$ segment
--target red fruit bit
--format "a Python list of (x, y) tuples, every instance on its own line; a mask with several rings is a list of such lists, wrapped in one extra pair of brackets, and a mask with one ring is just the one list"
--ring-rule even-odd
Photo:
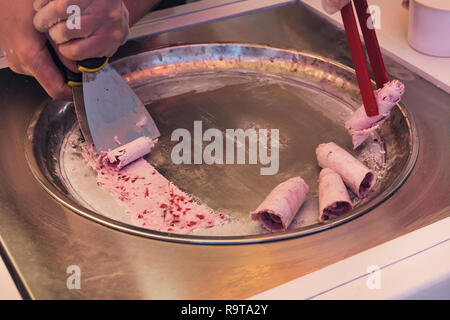
[(192, 203), (193, 203), (193, 199), (191, 199), (187, 202)]
[(124, 182), (128, 182), (130, 179), (130, 177), (128, 177), (122, 180), (126, 181)]
[(193, 226), (197, 224), (197, 222), (193, 221), (189, 221), (187, 224), (188, 228), (189, 227)]
[(168, 228), (168, 231), (173, 231), (173, 229), (172, 228)]
[(167, 208), (169, 207), (165, 204), (161, 204), (160, 207), (160, 208), (165, 209), (163, 208)]
[(206, 217), (203, 215), (198, 215), (200, 214), (196, 215), (200, 220), (202, 220)]
[(145, 194), (144, 196), (147, 197), (149, 196), (149, 189), (147, 188), (146, 187)]
[(141, 214), (137, 216), (139, 217), (137, 218), (142, 219), (143, 217), (143, 215)]

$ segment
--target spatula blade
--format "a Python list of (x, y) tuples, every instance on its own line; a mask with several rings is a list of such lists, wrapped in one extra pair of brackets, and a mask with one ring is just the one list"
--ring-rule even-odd
[(75, 110), (79, 125), (84, 138), (87, 144), (90, 146), (94, 143), (93, 142), (90, 132), (89, 127), (87, 120), (84, 103), (83, 89), (82, 85), (78, 87), (73, 87), (72, 90), (74, 102)]
[(83, 85), (85, 108), (86, 115), (92, 139), (97, 151), (106, 151), (114, 149), (121, 145), (128, 143), (138, 138), (145, 136), (154, 139), (159, 137), (160, 133), (154, 121), (143, 104), (130, 87), (118, 73), (108, 63), (104, 68), (99, 71), (93, 73), (83, 72)]

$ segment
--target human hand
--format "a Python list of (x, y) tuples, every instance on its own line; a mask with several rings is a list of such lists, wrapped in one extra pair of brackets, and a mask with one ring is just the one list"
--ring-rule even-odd
[(333, 14), (339, 11), (349, 3), (352, 1), (350, 0), (322, 0), (322, 5), (325, 11), (329, 14)]
[[(33, 4), (36, 11), (33, 21), (34, 27), (39, 31), (43, 33), (47, 33), (56, 46), (58, 52), (65, 58), (74, 61), (80, 61), (86, 59), (106, 56), (109, 57), (115, 53), (120, 45), (124, 44), (128, 38), (129, 32), (129, 14), (127, 9), (122, 0), (35, 0)], [(78, 6), (80, 12), (79, 25), (69, 28), (68, 19), (77, 19), (71, 16), (73, 12), (67, 8), (73, 5)]]
[(7, 60), (9, 66), (14, 72), (35, 77), (48, 94), (55, 99), (71, 100), (72, 96), (70, 88), (65, 84), (63, 76), (55, 64), (47, 47), (47, 40), (44, 34), (39, 33), (33, 26), (33, 18), (35, 11), (33, 8), (33, 0), (0, 0), (0, 48)]

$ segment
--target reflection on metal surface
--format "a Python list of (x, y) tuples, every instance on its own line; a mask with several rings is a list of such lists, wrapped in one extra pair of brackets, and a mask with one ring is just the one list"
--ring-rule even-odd
[(300, 0), (205, 0), (195, 3), (188, 4), (150, 13), (132, 28), (130, 35), (130, 39), (146, 36), (158, 34), (205, 23), (238, 16), (255, 12), (296, 3)]
[[(334, 227), (366, 213), (385, 200), (400, 187), (413, 168), (418, 152), (418, 138), (413, 119), (401, 105), (395, 108), (390, 119), (357, 155), (378, 173), (377, 190), (368, 201), (355, 202), (357, 208), (344, 216), (322, 223), (317, 222), (317, 180), (319, 169), (315, 163), (314, 149), (319, 143), (333, 141), (350, 148), (350, 139), (343, 127), (343, 123), (360, 102), (356, 79), (352, 70), (335, 62), (312, 55), (264, 46), (233, 44), (209, 44), (165, 48), (134, 56), (115, 62), (114, 66), (135, 90), (141, 100), (148, 104), (151, 112), (163, 134), (149, 161), (174, 182), (203, 200), (214, 209), (231, 209), (232, 220), (241, 221), (224, 230), (214, 230), (189, 236), (161, 233), (132, 226), (113, 208), (111, 200), (101, 201), (105, 196), (97, 193), (94, 176), (87, 171), (77, 171), (74, 175), (69, 167), (83, 167), (82, 160), (71, 149), (68, 137), (78, 130), (71, 104), (54, 102), (36, 113), (28, 130), (27, 158), (34, 174), (46, 190), (56, 199), (77, 213), (112, 228), (141, 236), (170, 241), (207, 244), (231, 244), (261, 242), (302, 236)], [(254, 166), (234, 167), (225, 171), (216, 166), (208, 167), (176, 166), (170, 163), (170, 132), (181, 127), (189, 130), (194, 120), (202, 120), (211, 128), (279, 128), (281, 133), (281, 153), (282, 171), (272, 179), (259, 177)], [(303, 176), (313, 191), (295, 223), (286, 233), (267, 234), (249, 221), (248, 212), (260, 202), (273, 186), (285, 179), (299, 174)], [(375, 142), (380, 153), (376, 160), (369, 151)], [(78, 160), (72, 165), (68, 158)]]

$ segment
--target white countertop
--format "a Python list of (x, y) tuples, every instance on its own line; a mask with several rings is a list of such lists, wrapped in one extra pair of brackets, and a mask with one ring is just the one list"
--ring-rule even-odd
[[(442, 58), (429, 56), (414, 50), (409, 44), (407, 40), (408, 24), (408, 11), (401, 6), (402, 0), (369, 0), (369, 5), (376, 5), (380, 7), (380, 16), (381, 28), (376, 31), (381, 48), (383, 54), (389, 57), (416, 73), (450, 94), (450, 58)], [(339, 27), (343, 28), (341, 16), (339, 12), (331, 16), (325, 13), (322, 8), (320, 0), (301, 0), (321, 15), (325, 17), (331, 22)]]
[(0, 294), (0, 300), (22, 300), (21, 296), (18, 291), (13, 280), (2, 259), (0, 257), (0, 289), (1, 287)]
[(356, 255), (262, 293), (250, 298), (264, 300), (333, 299), (450, 299), (450, 245), (450, 217), (380, 245)]

